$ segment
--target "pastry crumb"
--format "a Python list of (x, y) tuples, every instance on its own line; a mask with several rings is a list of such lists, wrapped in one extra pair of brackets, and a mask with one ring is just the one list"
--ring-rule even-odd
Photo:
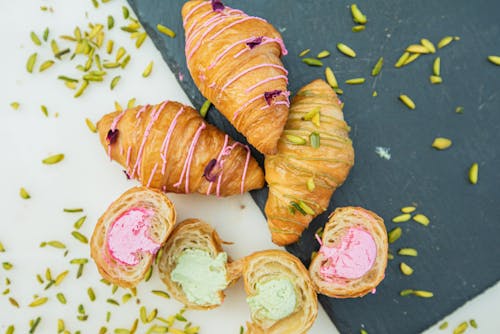
[(386, 147), (382, 147), (379, 146), (375, 147), (375, 153), (380, 157), (384, 159), (389, 160), (391, 159), (390, 148)]
[(243, 210), (247, 207), (243, 204), (241, 204), (240, 207), (241, 210)]

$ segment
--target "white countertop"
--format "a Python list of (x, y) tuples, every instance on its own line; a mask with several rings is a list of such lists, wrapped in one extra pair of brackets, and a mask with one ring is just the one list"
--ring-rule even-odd
[[(139, 306), (132, 300), (118, 307), (105, 302), (108, 297), (120, 301), (126, 291), (120, 288), (113, 296), (110, 288), (99, 282), (100, 277), (92, 261), (87, 265), (81, 278), (75, 279), (77, 266), (68, 264), (71, 258), (89, 257), (89, 247), (72, 238), (73, 223), (84, 214), (88, 217), (80, 232), (90, 237), (95, 222), (111, 202), (136, 182), (126, 180), (118, 164), (109, 162), (96, 136), (84, 125), (87, 117), (95, 122), (104, 114), (114, 110), (114, 100), (125, 106), (130, 98), (135, 97), (138, 104), (155, 103), (167, 99), (190, 103), (150, 39), (137, 50), (128, 35), (119, 29), (124, 23), (121, 13), (122, 0), (113, 0), (95, 9), (90, 0), (14, 1), (0, 0), (0, 11), (4, 14), (0, 23), (3, 33), (0, 89), (3, 127), (0, 133), (1, 171), (0, 206), (0, 240), (8, 251), (0, 254), (0, 262), (10, 262), (15, 266), (9, 272), (0, 267), (0, 292), (10, 287), (9, 295), (0, 295), (0, 334), (10, 325), (15, 323), (16, 333), (27, 333), (29, 320), (41, 315), (42, 319), (36, 333), (55, 333), (58, 318), (64, 319), (70, 332), (95, 333), (105, 324), (111, 334), (114, 328), (129, 328), (139, 315)], [(75, 99), (72, 92), (56, 77), (60, 75), (76, 76), (75, 62), (62, 61), (41, 74), (37, 70), (41, 62), (53, 58), (49, 43), (45, 43), (40, 47), (33, 44), (28, 35), (33, 29), (41, 39), (44, 28), (50, 27), (50, 38), (71, 33), (76, 25), (86, 28), (88, 22), (105, 24), (107, 15), (115, 16), (115, 28), (105, 35), (130, 51), (132, 58), (126, 70), (112, 70), (104, 83), (91, 84), (82, 97)], [(223, 239), (235, 243), (225, 248), (232, 258), (238, 258), (260, 249), (277, 248), (270, 241), (265, 219), (249, 194), (222, 199), (193, 195), (168, 195), (176, 205), (179, 221), (191, 217), (200, 218), (214, 225)], [(239, 333), (239, 327), (249, 319), (242, 282), (228, 289), (226, 300), (220, 308), (210, 311), (186, 311), (186, 318), (202, 328), (200, 333)], [(476, 333), (494, 333), (500, 328), (500, 283), (445, 319), (451, 324), (446, 333), (462, 321), (474, 318), (480, 326)], [(155, 271), (152, 279), (138, 286), (138, 298), (148, 311), (158, 307), (160, 316), (166, 317), (177, 312), (183, 306), (174, 300), (165, 300), (151, 294), (150, 290), (165, 290)], [(68, 269), (70, 273), (61, 285), (45, 291), (35, 278), (38, 273), (43, 276), (48, 266), (54, 275)], [(311, 333), (338, 333), (322, 309)], [(64, 258), (63, 250), (39, 246), (41, 241), (60, 240), (68, 246), (69, 254)], [(65, 159), (59, 164), (50, 166), (40, 163), (43, 158), (55, 153), (65, 153)], [(34, 74), (28, 74), (25, 69), (27, 57), (34, 52), (39, 52)], [(27, 307), (35, 294), (49, 297), (47, 304), (34, 308)], [(76, 319), (78, 304), (83, 304), (89, 317), (84, 323)], [(141, 73), (152, 59), (155, 64), (150, 78), (142, 78)], [(109, 80), (118, 73), (122, 78), (115, 90), (109, 91)], [(97, 301), (90, 302), (86, 293), (88, 286), (96, 291)], [(24, 201), (19, 195), (19, 187), (25, 187), (32, 197)], [(84, 213), (64, 213), (62, 208), (83, 207)], [(69, 302), (62, 306), (54, 296), (62, 291)], [(21, 306), (18, 310), (10, 305), (7, 297), (14, 297)], [(41, 113), (40, 105), (47, 105), (49, 118)], [(51, 6), (54, 13), (40, 11), (40, 6)], [(9, 104), (15, 101), (20, 103), (19, 111), (13, 110)], [(150, 326), (141, 324), (137, 333), (144, 333)], [(107, 310), (112, 311), (111, 321), (106, 324), (105, 319)], [(434, 328), (425, 333), (444, 333)], [(6, 287), (6, 276), (13, 282)]]

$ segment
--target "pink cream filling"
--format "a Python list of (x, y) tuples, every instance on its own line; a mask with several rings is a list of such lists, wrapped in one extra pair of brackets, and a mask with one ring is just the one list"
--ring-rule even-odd
[(319, 251), (325, 257), (326, 261), (320, 268), (320, 273), (323, 278), (328, 281), (335, 281), (336, 278), (355, 279), (360, 278), (372, 268), (377, 254), (377, 248), (374, 240), (370, 234), (364, 230), (359, 228), (350, 228), (342, 238), (340, 244), (335, 247), (329, 247), (322, 245)]
[(112, 224), (107, 236), (107, 243), (108, 249), (112, 257), (117, 261), (126, 265), (137, 265), (140, 260), (138, 254), (141, 252), (148, 252), (154, 255), (158, 250), (160, 245), (149, 238), (148, 231), (151, 225), (150, 220), (154, 213), (153, 211), (143, 208), (131, 208), (118, 217)]

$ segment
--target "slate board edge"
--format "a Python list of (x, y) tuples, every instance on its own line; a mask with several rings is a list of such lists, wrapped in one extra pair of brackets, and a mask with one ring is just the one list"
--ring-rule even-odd
[[(186, 89), (187, 83), (179, 78), (177, 74), (180, 68), (178, 65), (177, 59), (173, 56), (169, 56), (167, 48), (167, 52), (161, 52), (162, 57), (174, 74), (177, 81), (186, 93), (188, 97), (195, 107), (199, 108), (204, 100), (198, 100), (195, 95), (190, 95)], [(265, 200), (262, 196), (263, 192), (267, 197), (267, 188), (253, 191), (250, 194), (265, 216), (263, 208)], [(158, 37), (158, 32), (156, 31), (156, 27), (152, 27), (146, 24), (142, 24), (155, 45), (158, 50), (162, 50), (160, 42), (156, 37)], [(336, 319), (333, 313), (327, 312), (328, 315), (333, 322), (337, 327), (341, 333), (345, 332), (340, 329), (343, 328), (350, 327), (342, 324), (342, 319)], [(447, 311), (447, 315), (459, 308), (469, 301), (471, 299), (467, 299), (457, 306), (450, 307)], [(319, 300), (321, 304), (325, 303), (325, 306), (331, 298), (320, 295)], [(136, 13), (138, 13), (138, 9), (133, 0), (127, 0), (127, 1), (134, 11)], [(493, 282), (477, 293), (479, 295), (496, 284), (497, 282)], [(420, 328), (419, 332), (426, 330), (429, 326), (425, 325)], [(292, 253), (293, 253), (288, 246), (287, 250)], [(330, 310), (326, 306), (324, 310)], [(182, 38), (180, 35), (175, 38)], [(435, 324), (430, 324), (429, 327), (431, 327)], [(189, 75), (189, 73), (185, 73), (184, 75)], [(254, 154), (256, 152), (252, 150)]]

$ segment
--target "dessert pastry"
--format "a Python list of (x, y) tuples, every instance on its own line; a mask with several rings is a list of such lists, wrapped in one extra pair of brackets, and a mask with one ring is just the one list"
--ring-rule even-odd
[(305, 228), (307, 228), (312, 219), (326, 210), (333, 192), (345, 181), (354, 162), (354, 153), (351, 140), (348, 135), (349, 127), (344, 120), (340, 102), (332, 88), (322, 80), (315, 80), (301, 89), (293, 99), (288, 120), (278, 145), (278, 154), (271, 156), (266, 156), (265, 161), (266, 180), (269, 186), (269, 194), (266, 205), (265, 210), (273, 242), (279, 245), (286, 245), (297, 241)]
[(250, 308), (252, 322), (247, 323), (248, 333), (253, 334), (259, 333), (276, 334), (286, 333), (291, 334), (305, 333), (312, 325), (318, 313), (317, 296), (307, 271), (299, 260), (291, 254), (281, 250), (267, 250), (254, 253), (242, 259), (242, 273), (248, 304)]
[(173, 297), (184, 304), (187, 308), (204, 310), (215, 308), (223, 302), (224, 296), (223, 290), (230, 284), (238, 278), (238, 272), (233, 270), (230, 266), (227, 255), (222, 248), (222, 242), (216, 231), (208, 224), (196, 219), (188, 219), (177, 225), (162, 250), (158, 265), (160, 276)]
[(134, 287), (144, 278), (151, 265), (156, 254), (169, 235), (175, 223), (176, 213), (173, 205), (167, 197), (161, 192), (143, 187), (134, 187), (123, 194), (109, 206), (105, 213), (101, 216), (96, 225), (90, 241), (91, 256), (94, 260), (101, 275), (108, 281), (122, 287)]
[(387, 232), (382, 218), (370, 211), (359, 207), (344, 207), (335, 209), (324, 229), (321, 240), (317, 237), (321, 247), (317, 254), (310, 264), (309, 270), (311, 278), (315, 285), (318, 292), (330, 297), (345, 298), (360, 297), (374, 291), (376, 287), (384, 278), (388, 254), (388, 245)]
[(203, 95), (212, 102), (215, 106), (256, 149), (265, 154), (275, 154), (278, 141), (287, 119), (289, 104), (287, 86), (287, 72), (280, 60), (280, 56), (288, 54), (282, 39), (278, 31), (264, 19), (247, 15), (242, 11), (224, 6), (221, 1), (202, 1), (198, 0), (185, 2), (182, 11), (186, 42), (185, 52), (188, 68), (195, 83)]
[(262, 187), (264, 182), (263, 173), (247, 146), (234, 141), (215, 127), (206, 123), (196, 110), (176, 102), (166, 101), (154, 106), (146, 105), (105, 115), (97, 124), (100, 139), (109, 156), (124, 167), (127, 177), (136, 178), (145, 186), (168, 192), (183, 193), (196, 192), (209, 195), (226, 196), (241, 193)]

